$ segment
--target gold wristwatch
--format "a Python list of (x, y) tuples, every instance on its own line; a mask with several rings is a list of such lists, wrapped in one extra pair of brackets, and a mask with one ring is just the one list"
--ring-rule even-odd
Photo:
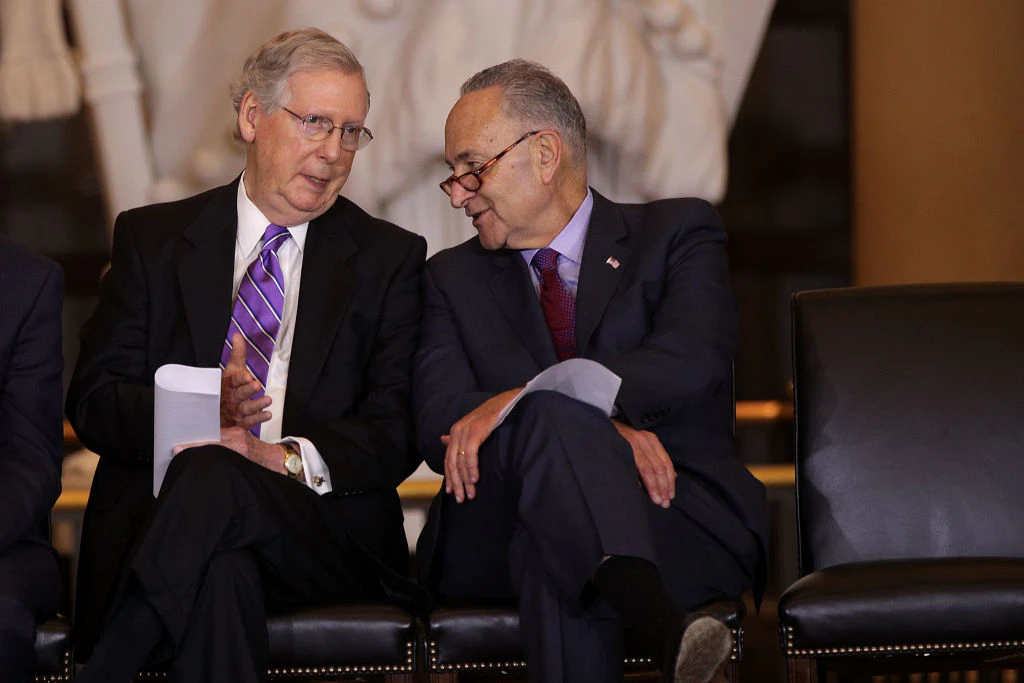
[(297, 445), (292, 442), (282, 442), (281, 445), (285, 448), (284, 467), (289, 478), (299, 480), (304, 479), (303, 463), (300, 451)]

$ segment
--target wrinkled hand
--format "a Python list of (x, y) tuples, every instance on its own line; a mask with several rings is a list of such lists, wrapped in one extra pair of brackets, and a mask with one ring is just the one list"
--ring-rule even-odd
[(188, 444), (184, 444), (174, 447), (173, 452), (175, 456), (185, 449), (206, 445), (215, 444), (221, 445), (232, 450), (253, 462), (275, 472), (286, 474), (284, 466), (284, 460), (286, 452), (282, 445), (266, 443), (257, 438), (249, 430), (239, 427), (221, 428), (221, 438), (219, 442), (204, 442)]
[(663, 508), (668, 508), (675, 495), (675, 483), (677, 475), (673, 463), (657, 436), (652, 432), (637, 430), (613, 419), (612, 423), (621, 435), (632, 447), (636, 467), (642, 482), (652, 501)]
[(260, 383), (252, 374), (246, 365), (246, 344), (243, 336), (237, 333), (232, 336), (232, 349), (229, 360), (222, 373), (220, 411), (221, 428), (240, 427), (247, 430), (260, 423), (265, 422), (271, 418), (271, 413), (265, 409), (270, 406), (272, 399), (265, 395), (253, 400), (253, 395), (261, 389)]
[(490, 434), (499, 414), (510, 401), (519, 393), (519, 389), (513, 389), (497, 395), (486, 401), (451, 426), (450, 434), (441, 436), (441, 440), (447, 447), (444, 461), (445, 493), (454, 494), (456, 502), (461, 503), (467, 498), (474, 499), (476, 495), (475, 485), (479, 480), (478, 449)]

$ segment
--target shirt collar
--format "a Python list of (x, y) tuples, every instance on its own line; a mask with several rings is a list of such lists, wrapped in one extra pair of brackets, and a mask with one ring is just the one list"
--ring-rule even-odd
[[(577, 264), (581, 263), (583, 250), (593, 206), (593, 194), (588, 186), (585, 198), (568, 223), (551, 242), (548, 247), (554, 249), (562, 256)], [(539, 249), (521, 250), (520, 252), (529, 267), (533, 257)]]
[[(247, 196), (244, 183), (245, 172), (243, 172), (238, 185), (236, 200), (236, 210), (238, 218), (238, 227), (236, 239), (239, 250), (246, 256), (251, 256), (257, 252), (264, 233), (271, 222)], [(302, 252), (309, 224), (308, 221), (295, 226), (288, 226), (291, 237), (298, 249)]]

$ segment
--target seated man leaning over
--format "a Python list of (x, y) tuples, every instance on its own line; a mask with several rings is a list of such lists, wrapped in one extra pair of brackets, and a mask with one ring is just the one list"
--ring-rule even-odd
[[(308, 29), (278, 35), (251, 54), (233, 93), (239, 133), (247, 148), (246, 170), (233, 183), (181, 201), (127, 211), (117, 218), (110, 271), (103, 280), (98, 306), (82, 332), (82, 349), (67, 400), (68, 416), (85, 445), (101, 455), (85, 517), (79, 574), (79, 654), (92, 655), (77, 681), (127, 682), (151, 657), (170, 660), (170, 681), (265, 681), (268, 664), (266, 614), (326, 603), (412, 598), (423, 592), (407, 579), (408, 552), (396, 486), (414, 466), (409, 408), (410, 372), (421, 308), (420, 285), (425, 240), (369, 215), (340, 195), (358, 150), (373, 138), (365, 127), (369, 98), (362, 67), (347, 47), (322, 31)], [(167, 362), (212, 367), (222, 362), (221, 443), (189, 448), (174, 456), (155, 502), (152, 495), (154, 372)]]
[[(445, 475), (444, 489), (435, 501), (419, 547), (420, 575), (440, 597), (517, 597), (531, 681), (621, 681), (624, 624), (632, 628), (669, 681), (708, 681), (720, 676), (732, 645), (730, 630), (699, 611), (700, 604), (763, 585), (767, 516), (765, 489), (732, 454), (731, 362), (736, 332), (736, 305), (728, 289), (724, 231), (714, 208), (699, 199), (671, 199), (640, 205), (615, 204), (586, 186), (586, 124), (577, 100), (561, 80), (537, 64), (516, 59), (480, 72), (466, 82), (445, 126), (445, 157), (454, 174), (441, 184), (454, 206), (470, 216), (479, 236), (430, 258), (425, 269), (424, 314), (414, 368), (413, 401), (419, 447), (433, 469)], [(612, 418), (580, 401), (550, 391), (528, 394), (495, 430), (496, 416), (527, 381), (549, 366), (574, 356), (596, 361), (622, 378)]]

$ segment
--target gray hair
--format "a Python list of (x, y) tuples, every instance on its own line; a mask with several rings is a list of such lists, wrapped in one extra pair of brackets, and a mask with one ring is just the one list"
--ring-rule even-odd
[[(235, 111), (239, 112), (243, 96), (251, 89), (260, 105), (270, 113), (281, 107), (290, 97), (288, 86), (289, 78), (297, 71), (334, 70), (347, 74), (358, 74), (365, 84), (365, 73), (363, 67), (349, 48), (326, 32), (313, 28), (305, 28), (279, 34), (262, 45), (248, 57), (243, 67), (241, 75), (231, 88), (232, 101)], [(240, 137), (236, 122), (235, 137)], [(367, 108), (369, 108), (369, 92), (367, 88)]]
[(549, 128), (556, 130), (566, 142), (572, 158), (582, 166), (586, 160), (586, 122), (578, 101), (563, 81), (544, 66), (524, 59), (513, 59), (478, 72), (463, 83), (459, 94), (464, 95), (476, 91), (494, 87), (500, 88), (502, 95), (501, 111), (506, 116), (540, 129)]

